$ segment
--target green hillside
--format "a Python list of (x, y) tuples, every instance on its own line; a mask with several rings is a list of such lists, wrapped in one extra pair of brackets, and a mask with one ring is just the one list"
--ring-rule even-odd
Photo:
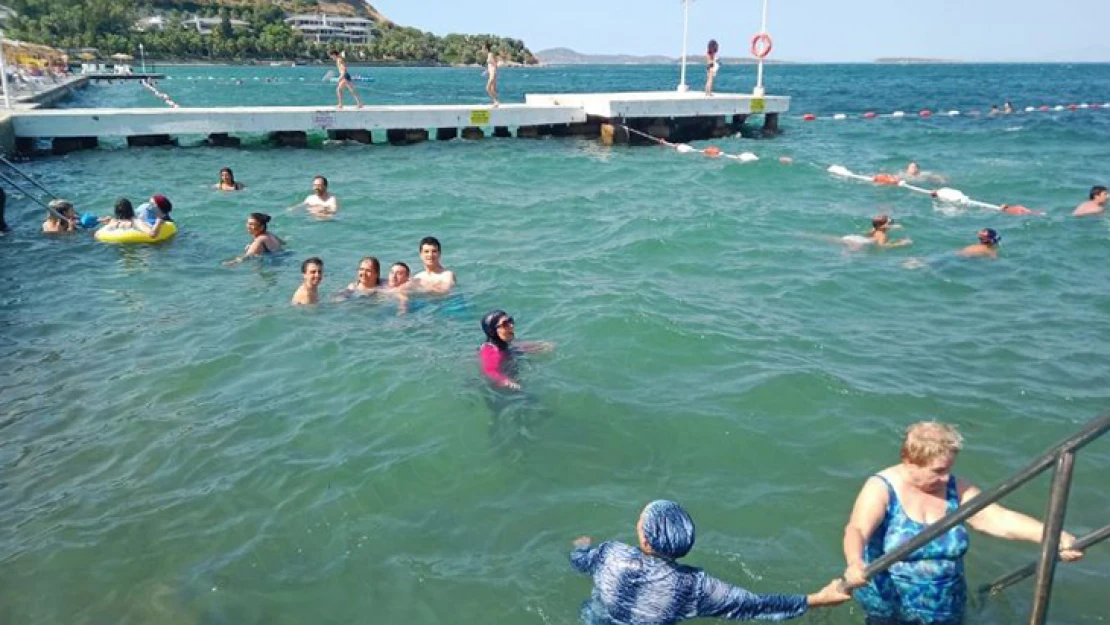
[[(229, 61), (276, 60), (325, 60), (328, 48), (345, 49), (349, 61), (425, 64), (470, 64), (480, 62), (480, 50), (486, 43), (507, 62), (531, 64), (537, 61), (521, 40), (495, 36), (453, 34), (442, 37), (393, 23), (368, 3), (356, 0), (9, 0), (6, 4), (18, 14), (6, 24), (6, 37), (68, 49), (96, 48), (102, 58), (118, 53), (136, 54), (140, 43), (149, 59)], [(371, 42), (363, 45), (312, 42), (283, 21), (287, 15), (295, 13), (320, 13), (337, 16), (366, 17), (373, 21)], [(181, 24), (194, 16), (222, 19), (209, 35)], [(157, 15), (166, 19), (164, 28), (137, 29), (138, 20)], [(244, 20), (249, 26), (233, 25), (232, 20)]]

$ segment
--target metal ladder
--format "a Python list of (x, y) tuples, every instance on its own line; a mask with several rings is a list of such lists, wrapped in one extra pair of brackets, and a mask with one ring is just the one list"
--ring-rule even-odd
[[(1039, 560), (1005, 575), (979, 588), (980, 595), (997, 594), (1007, 587), (1036, 573), (1032, 610), (1028, 623), (1032, 625), (1043, 625), (1046, 620), (1059, 548), (1059, 542), (1067, 506), (1076, 452), (1110, 430), (1110, 412), (1089, 421), (1079, 432), (1056, 444), (1022, 470), (988, 491), (984, 491), (898, 548), (875, 561), (866, 568), (864, 574), (867, 579), (886, 570), (955, 526), (960, 524), (1039, 475), (1051, 467), (1055, 467), (1045, 519)], [(1078, 539), (1075, 545), (1076, 549), (1085, 549), (1110, 537), (1110, 523), (1100, 529)]]

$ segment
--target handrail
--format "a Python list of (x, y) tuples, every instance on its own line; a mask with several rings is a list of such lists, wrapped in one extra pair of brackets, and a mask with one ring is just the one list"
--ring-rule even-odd
[(1044, 622), (1055, 568), (1056, 556), (1070, 484), (1075, 452), (1110, 430), (1110, 412), (1090, 420), (1079, 432), (1059, 442), (1016, 474), (988, 491), (983, 491), (953, 512), (927, 528), (910, 540), (867, 566), (862, 576), (868, 580), (900, 561), (954, 527), (965, 521), (1055, 465), (1056, 469), (1045, 520), (1045, 531), (1042, 541), (1042, 555), (1037, 565), (1038, 575), (1030, 623), (1036, 625)]
[[(1010, 586), (1027, 578), (1033, 574), (1037, 566), (1037, 560), (1006, 574), (989, 583), (981, 585), (978, 590), (980, 597), (987, 595), (995, 595)], [(1082, 551), (1103, 541), (1110, 538), (1110, 524), (1101, 528), (1076, 540), (1072, 548)]]

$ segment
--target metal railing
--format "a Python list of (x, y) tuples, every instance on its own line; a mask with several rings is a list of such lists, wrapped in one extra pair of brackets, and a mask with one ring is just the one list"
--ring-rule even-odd
[[(870, 579), (956, 526), (962, 523), (1050, 468), (1055, 467), (1045, 519), (1039, 560), (983, 587), (989, 591), (996, 588), (995, 592), (1036, 572), (1032, 610), (1029, 621), (1030, 625), (1043, 625), (1046, 619), (1059, 548), (1059, 542), (1067, 506), (1076, 452), (1110, 430), (1110, 412), (1088, 422), (1080, 431), (1057, 444), (1022, 470), (988, 491), (984, 491), (958, 508), (954, 513), (929, 526), (914, 538), (870, 564), (864, 571), (865, 578)], [(1110, 536), (1110, 525), (1082, 538), (1075, 547), (1081, 548), (1098, 543)]]

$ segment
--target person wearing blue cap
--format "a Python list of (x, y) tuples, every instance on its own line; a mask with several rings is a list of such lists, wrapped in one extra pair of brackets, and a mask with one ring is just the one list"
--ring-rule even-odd
[(679, 504), (666, 500), (655, 500), (645, 507), (637, 524), (638, 548), (613, 540), (593, 547), (589, 537), (576, 539), (570, 558), (573, 568), (594, 578), (592, 597), (582, 606), (581, 621), (587, 625), (669, 625), (697, 617), (711, 617), (738, 620), (784, 620), (799, 617), (811, 607), (836, 606), (851, 599), (841, 587), (840, 580), (834, 580), (814, 594), (757, 594), (714, 578), (697, 568), (680, 564), (676, 561), (688, 554), (695, 542), (695, 527), (691, 518)]
[(959, 252), (960, 255), (966, 257), (978, 257), (997, 258), (998, 254), (998, 246), (1001, 240), (1000, 234), (994, 228), (985, 228), (978, 232), (978, 243), (966, 247)]

